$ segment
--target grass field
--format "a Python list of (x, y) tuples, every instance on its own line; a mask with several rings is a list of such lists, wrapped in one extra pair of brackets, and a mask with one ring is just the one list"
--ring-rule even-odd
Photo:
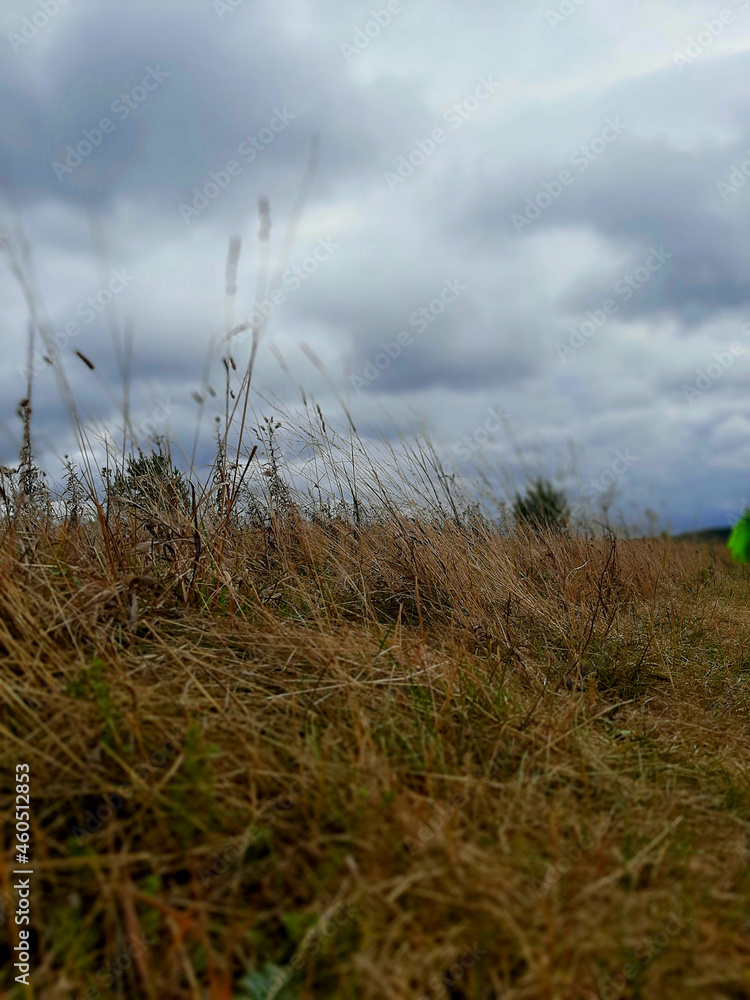
[(750, 784), (747, 767), (750, 594), (747, 569), (731, 565), (722, 546), (503, 530), (488, 518), (403, 510), (384, 490), (377, 505), (309, 514), (285, 493), (273, 459), (266, 516), (239, 521), (192, 502), (98, 503), (88, 517), (16, 503), (4, 519), (0, 552), (0, 721), (6, 853), (0, 873), (7, 949), (18, 942), (11, 858), (13, 767), (28, 764), (31, 788), (32, 990), (16, 984), (8, 950), (3, 955), (1, 988), (7, 997), (382, 998), (750, 998)]

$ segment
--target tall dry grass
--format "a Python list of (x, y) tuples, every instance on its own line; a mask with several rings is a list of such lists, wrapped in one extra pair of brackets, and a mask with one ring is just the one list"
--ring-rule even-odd
[[(226, 491), (159, 490), (89, 497), (85, 511), (27, 502), (19, 493), (4, 520), (0, 558), (0, 635), (4, 798), (14, 762), (28, 762), (32, 777), (35, 935), (34, 992), (39, 997), (451, 997), (456, 998), (741, 997), (749, 994), (747, 696), (749, 624), (747, 575), (716, 550), (671, 542), (511, 532), (489, 519), (436, 503), (420, 513), (402, 497), (306, 507), (266, 448), (265, 489), (227, 513)], [(0, 873), (7, 902), (12, 879), (7, 859)], [(5, 964), (3, 989), (21, 997)]]

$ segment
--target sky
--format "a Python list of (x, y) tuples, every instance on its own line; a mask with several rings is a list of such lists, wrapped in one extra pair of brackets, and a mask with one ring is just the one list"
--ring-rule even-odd
[[(359, 430), (374, 439), (424, 427), (459, 472), (478, 461), (516, 476), (540, 472), (559, 479), (575, 501), (617, 492), (619, 507), (635, 516), (649, 507), (675, 530), (730, 524), (750, 501), (750, 249), (748, 238), (750, 155), (750, 0), (648, 0), (494, 0), (389, 0), (363, 4), (326, 0), (133, 0), (120, 8), (97, 0), (3, 0), (0, 20), (0, 239), (0, 464), (13, 464), (21, 432), (16, 409), (26, 390), (28, 308), (8, 262), (24, 236), (33, 255), (35, 283), (59, 345), (55, 360), (70, 382), (82, 417), (98, 427), (118, 420), (123, 388), (110, 328), (134, 330), (133, 413), (140, 423), (191, 442), (208, 347), (253, 314), (263, 248), (280, 267), (253, 379), (258, 392), (293, 407), (299, 382), (333, 415), (345, 398)], [(51, 366), (39, 354), (34, 389), (35, 452), (43, 465), (76, 450)], [(283, 242), (316, 141), (317, 164), (287, 260)], [(226, 248), (234, 236), (242, 239), (233, 316), (226, 315)], [(268, 244), (259, 240), (258, 198), (268, 198), (271, 223)], [(236, 337), (231, 348), (241, 369), (249, 356), (249, 341)], [(308, 359), (311, 350), (329, 372), (330, 384)]]

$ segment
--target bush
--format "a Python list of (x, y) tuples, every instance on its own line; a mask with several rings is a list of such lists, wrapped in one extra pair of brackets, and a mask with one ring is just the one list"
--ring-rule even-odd
[(137, 459), (131, 456), (127, 460), (124, 471), (117, 470), (108, 488), (111, 497), (118, 497), (134, 503), (147, 512), (175, 513), (187, 511), (190, 505), (189, 488), (184, 476), (173, 463), (169, 452), (159, 446), (159, 450), (146, 455), (140, 450)]
[(570, 511), (565, 493), (552, 485), (548, 480), (537, 478), (528, 487), (523, 497), (517, 493), (514, 502), (513, 511), (517, 524), (525, 524), (535, 530), (544, 529), (560, 532), (568, 526)]

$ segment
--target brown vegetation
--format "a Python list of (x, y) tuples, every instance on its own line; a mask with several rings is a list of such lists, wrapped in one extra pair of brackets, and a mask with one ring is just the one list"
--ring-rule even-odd
[[(747, 572), (729, 564), (722, 549), (675, 543), (504, 531), (485, 517), (406, 513), (384, 493), (377, 507), (305, 513), (288, 492), (242, 523), (223, 509), (209, 517), (209, 500), (180, 503), (172, 490), (169, 502), (96, 501), (94, 516), (56, 516), (20, 502), (6, 519), (0, 556), (0, 665), (4, 804), (16, 762), (29, 764), (33, 799), (34, 995), (42, 997), (402, 998), (750, 997), (747, 728), (750, 649)], [(16, 935), (8, 853), (0, 873), (11, 943)], [(2, 972), (5, 995), (22, 996), (8, 962)], [(12, 812), (6, 811), (5, 845), (12, 849)]]

